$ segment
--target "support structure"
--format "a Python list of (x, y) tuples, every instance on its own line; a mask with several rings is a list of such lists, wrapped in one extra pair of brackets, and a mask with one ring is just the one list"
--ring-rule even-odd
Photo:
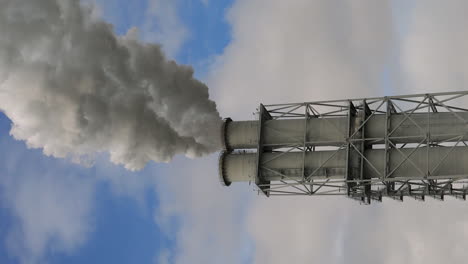
[(376, 201), (382, 201), (382, 196), (402, 201), (405, 196), (424, 201), (428, 196), (441, 200), (448, 196), (465, 199), (468, 188), (468, 109), (468, 91), (383, 97), (271, 105), (260, 105), (258, 121), (237, 121), (227, 120), (222, 130), (225, 150), (220, 157), (220, 175), (222, 182), (228, 185), (232, 182), (241, 181), (252, 182), (258, 187), (259, 191), (267, 196), (306, 195), (345, 195), (366, 204)]

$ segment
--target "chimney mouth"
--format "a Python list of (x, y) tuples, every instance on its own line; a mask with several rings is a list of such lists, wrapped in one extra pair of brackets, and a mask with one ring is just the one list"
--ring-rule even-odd
[(228, 117), (224, 119), (223, 122), (221, 129), (221, 140), (224, 151), (229, 152), (233, 151), (232, 150), (232, 149), (229, 145), (227, 135), (227, 128), (228, 124), (232, 122), (232, 119)]
[(218, 166), (219, 178), (220, 182), (222, 186), (226, 186), (226, 187), (231, 185), (231, 183), (228, 179), (227, 181), (225, 170), (225, 157), (231, 152), (225, 151), (223, 151), (220, 153)]

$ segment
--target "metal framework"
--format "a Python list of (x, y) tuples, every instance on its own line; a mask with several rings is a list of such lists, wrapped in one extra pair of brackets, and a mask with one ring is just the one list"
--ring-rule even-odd
[[(438, 168), (447, 161), (450, 153), (459, 146), (467, 146), (468, 122), (466, 116), (459, 113), (468, 112), (468, 108), (461, 107), (468, 96), (468, 91), (453, 92), (339, 100), (285, 104), (260, 105), (257, 156), (257, 172), (255, 183), (261, 193), (270, 196), (305, 195), (345, 195), (368, 205), (373, 200), (382, 202), (382, 197), (387, 197), (400, 201), (406, 196), (423, 201), (429, 196), (442, 201), (447, 195), (466, 200), (468, 174), (456, 175), (442, 175), (437, 172)], [(303, 119), (305, 126), (303, 138), (292, 138), (290, 145), (263, 144), (263, 122), (282, 119)], [(322, 119), (326, 122), (337, 117), (347, 118), (347, 130), (336, 128), (338, 133), (343, 133), (341, 142), (314, 141), (309, 140), (306, 135), (308, 119)], [(302, 153), (302, 177), (293, 177), (282, 171), (269, 166), (272, 160), (261, 159), (266, 152), (278, 154), (275, 159), (287, 153), (298, 152)], [(457, 124), (449, 124), (467, 127), (462, 133), (433, 133), (432, 124), (433, 113), (445, 113), (453, 117)], [(346, 151), (346, 166), (341, 177), (313, 177), (318, 173), (327, 174), (326, 164), (337, 154)], [(374, 138), (366, 136), (366, 126), (371, 118), (378, 115), (386, 117), (383, 137)], [(332, 155), (312, 171), (306, 169), (306, 156), (310, 152), (324, 151), (333, 151)], [(384, 151), (383, 160), (385, 166), (376, 166), (365, 153), (373, 148)], [(414, 125), (419, 129), (419, 135), (403, 136), (395, 136), (395, 132), (409, 124)], [(396, 172), (404, 166), (414, 168), (418, 173), (410, 176), (398, 177)], [(445, 154), (439, 157), (435, 163), (431, 156), (436, 148), (444, 148)], [(425, 151), (425, 162), (414, 162), (414, 153)], [(279, 175), (280, 180), (268, 181), (261, 176), (266, 173)], [(423, 126), (413, 118), (418, 115), (420, 119), (422, 113), (427, 120)], [(398, 164), (391, 166), (391, 160), (395, 155), (400, 156)], [(399, 116), (398, 123), (391, 123), (393, 116)], [(374, 173), (365, 173), (370, 170)]]

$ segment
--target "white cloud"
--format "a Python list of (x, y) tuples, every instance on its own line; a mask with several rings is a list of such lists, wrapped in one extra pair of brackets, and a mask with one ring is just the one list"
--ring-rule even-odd
[(140, 173), (130, 172), (121, 167), (117, 167), (109, 162), (107, 157), (101, 157), (94, 168), (78, 170), (65, 161), (53, 161), (46, 159), (38, 159), (28, 154), (28, 150), (17, 145), (11, 146), (9, 141), (2, 141), (1, 145), (8, 154), (1, 163), (2, 175), (0, 175), (1, 205), (10, 211), (13, 218), (12, 225), (5, 238), (1, 239), (0, 243), (6, 243), (9, 254), (25, 264), (46, 262), (50, 252), (57, 254), (77, 254), (82, 246), (86, 244), (95, 227), (95, 219), (100, 216), (95, 210), (95, 193), (97, 184), (107, 184), (115, 197), (123, 197), (137, 201), (142, 215), (151, 215), (146, 204), (145, 196), (148, 190), (155, 188), (156, 180), (155, 174), (159, 172), (151, 166)]
[(166, 249), (165, 249), (161, 251), (155, 259), (155, 264), (169, 264), (170, 262), (170, 251)]
[(215, 97), (222, 111), (228, 115), (245, 114), (246, 109), (252, 109), (261, 102), (267, 103), (299, 101), (352, 96), (377, 95), (382, 93), (379, 74), (389, 58), (393, 39), (391, 24), (391, 16), (386, 2), (378, 2), (362, 4), (351, 1), (270, 1), (246, 1), (240, 0), (235, 3), (228, 16), (233, 30), (232, 41), (214, 66), (209, 83), (214, 90)]
[(87, 239), (89, 233), (93, 228), (93, 218), (91, 214), (93, 205), (92, 201), (94, 193), (94, 182), (89, 178), (81, 175), (71, 174), (67, 171), (57, 169), (53, 171), (40, 171), (36, 172), (30, 171), (13, 175), (2, 175), (0, 182), (1, 187), (5, 190), (3, 194), (3, 205), (10, 209), (16, 220), (10, 230), (6, 241), (10, 253), (20, 259), (22, 263), (38, 263), (42, 261), (46, 252), (52, 249), (56, 252), (65, 252), (69, 253), (80, 247)]
[(402, 45), (401, 63), (407, 82), (405, 89), (413, 91), (426, 91), (466, 90), (468, 86), (468, 56), (466, 50), (468, 43), (468, 33), (465, 28), (468, 23), (468, 18), (464, 12), (468, 7), (467, 1), (443, 1), (445, 2), (431, 0), (423, 3), (415, 2), (413, 16), (406, 36), (403, 40)]
[(186, 40), (189, 36), (189, 32), (185, 25), (182, 22), (178, 14), (178, 1), (168, 0), (149, 0), (149, 5), (146, 16), (146, 21), (142, 28), (143, 37), (145, 41), (160, 43), (164, 51), (171, 57), (175, 57)]
[[(250, 118), (250, 114), (260, 102), (270, 103), (382, 95), (385, 84), (382, 76), (389, 67), (396, 67), (392, 82), (404, 84), (405, 89), (394, 89), (391, 93), (465, 89), (466, 61), (464, 53), (466, 16), (462, 12), (467, 9), (462, 2), (425, 2), (415, 6), (408, 32), (401, 44), (399, 36), (394, 35), (395, 21), (389, 1), (369, 2), (343, 1), (282, 1), (238, 0), (228, 14), (233, 32), (232, 41), (213, 67), (209, 85), (213, 88), (222, 113), (240, 119)], [(255, 199), (249, 210), (247, 225), (255, 244), (254, 263), (418, 263), (463, 262), (463, 249), (466, 245), (468, 215), (464, 209), (467, 204), (450, 199), (446, 202), (428, 201), (424, 203), (408, 200), (401, 204), (387, 199), (381, 204), (363, 206), (344, 198), (296, 197), (282, 198)], [(398, 81), (398, 76), (406, 76)]]
[[(216, 159), (213, 155), (209, 157), (193, 160), (185, 159), (178, 159), (168, 165), (158, 178), (157, 190), (161, 206), (155, 216), (155, 220), (163, 229), (167, 231), (167, 235), (176, 240), (176, 248), (171, 250), (174, 263), (180, 264), (187, 263), (240, 263), (243, 257), (239, 251), (248, 239), (245, 224), (245, 205), (250, 199), (252, 192), (241, 191), (237, 188), (231, 189), (226, 189), (221, 186), (217, 177)], [(179, 220), (174, 224), (174, 218)], [(167, 252), (162, 256), (167, 258)]]
[[(219, 186), (215, 157), (194, 160), (179, 158), (165, 166), (159, 177), (129, 178), (125, 174), (102, 178), (112, 182), (116, 194), (135, 198), (146, 188), (156, 188), (161, 206), (155, 214), (155, 221), (173, 235), (178, 247), (173, 251), (163, 251), (156, 260), (179, 263), (239, 263), (249, 252), (245, 249), (252, 238), (254, 244), (253, 263), (428, 263), (464, 263), (468, 232), (466, 203), (456, 201), (419, 203), (411, 200), (400, 203), (386, 200), (381, 204), (362, 206), (346, 198), (293, 197), (280, 199), (255, 197), (251, 186), (241, 184), (225, 188)], [(400, 55), (401, 69), (407, 82), (401, 92), (465, 89), (466, 64), (463, 49), (466, 45), (464, 30), (464, 3), (423, 4), (415, 6), (408, 32), (401, 43), (395, 43), (392, 17), (388, 2), (316, 1), (281, 1), (238, 0), (228, 14), (233, 31), (232, 41), (214, 65), (209, 81), (222, 112), (237, 119), (247, 119), (260, 102), (269, 103), (381, 95), (383, 91), (381, 75), (390, 62), (390, 57)], [(90, 198), (93, 194), (92, 183), (75, 184), (74, 177), (54, 178), (47, 176), (38, 178), (26, 176), (24, 182), (8, 185), (8, 200), (19, 219), (20, 226), (14, 231), (21, 236), (11, 240), (11, 245), (19, 252), (29, 254), (28, 260), (41, 257), (47, 243), (53, 243), (65, 251), (75, 249), (85, 241), (90, 228)], [(174, 33), (166, 39), (169, 47), (180, 47), (185, 32), (180, 34), (178, 22), (164, 22), (175, 29), (156, 34), (155, 39)], [(164, 16), (171, 14), (167, 20), (173, 21), (174, 7), (153, 11), (170, 10)], [(402, 44), (402, 54), (396, 54), (392, 46)], [(173, 3), (157, 1), (156, 6), (161, 3), (172, 7)]]

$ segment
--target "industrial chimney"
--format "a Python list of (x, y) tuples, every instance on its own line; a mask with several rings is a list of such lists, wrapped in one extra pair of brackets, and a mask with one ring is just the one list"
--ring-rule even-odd
[(405, 195), (424, 201), (427, 195), (442, 200), (448, 195), (462, 199), (466, 198), (468, 174), (468, 109), (460, 107), (468, 92), (451, 92), (374, 98), (368, 98), (271, 105), (259, 105), (257, 121), (233, 121), (227, 117), (222, 128), (222, 138), (225, 150), (221, 153), (219, 161), (219, 172), (221, 183), (227, 186), (234, 182), (250, 182), (255, 184), (260, 192), (268, 196), (279, 195), (344, 195), (367, 204), (373, 200), (382, 201), (382, 196), (402, 201)]

